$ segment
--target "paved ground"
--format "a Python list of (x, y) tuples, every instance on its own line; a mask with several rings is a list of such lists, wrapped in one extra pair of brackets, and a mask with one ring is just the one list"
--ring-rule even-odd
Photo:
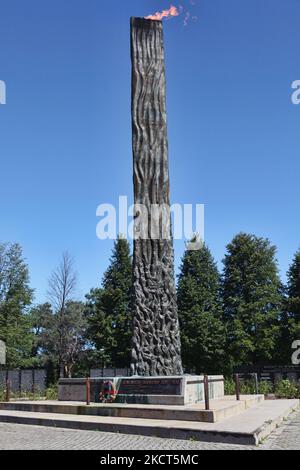
[[(186, 441), (124, 435), (120, 434), (102, 433), (90, 431), (77, 431), (52, 428), (7, 424), (0, 423), (0, 450), (18, 450), (22, 449), (27, 450), (196, 450), (243, 450), (256, 449), (255, 447), (230, 445), (226, 444), (215, 444)], [(297, 411), (269, 438), (267, 442), (260, 446), (259, 449), (266, 450), (300, 450), (300, 412)]]
[(283, 425), (278, 428), (260, 448), (262, 449), (275, 450), (300, 450), (300, 411), (298, 410), (297, 412), (293, 413), (287, 421), (283, 423)]

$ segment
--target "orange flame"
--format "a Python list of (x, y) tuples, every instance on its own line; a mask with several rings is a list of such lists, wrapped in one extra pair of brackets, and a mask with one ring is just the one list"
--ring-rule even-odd
[(180, 12), (175, 6), (171, 5), (169, 9), (170, 10), (164, 10), (161, 12), (157, 12), (153, 15), (148, 15), (150, 16), (145, 17), (145, 19), (160, 21), (165, 18), (175, 17), (180, 15)]

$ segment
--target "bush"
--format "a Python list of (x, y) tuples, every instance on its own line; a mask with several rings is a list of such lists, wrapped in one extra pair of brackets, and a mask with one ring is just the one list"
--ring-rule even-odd
[(259, 393), (264, 395), (266, 396), (273, 393), (274, 389), (273, 385), (271, 382), (265, 381), (261, 381), (259, 384)]
[(256, 390), (254, 381), (253, 380), (250, 380), (246, 381), (241, 381), (240, 387), (240, 391), (242, 395), (254, 395), (256, 394)]
[[(254, 380), (240, 380), (240, 393), (243, 395), (256, 395), (256, 388)], [(235, 381), (230, 378), (226, 378), (224, 385), (225, 391), (225, 395), (235, 395), (236, 393)], [(259, 393), (265, 395), (265, 396), (273, 392), (273, 386), (270, 382), (264, 381), (259, 382)]]
[(46, 400), (58, 400), (58, 389), (57, 385), (52, 385), (46, 389), (45, 396), (46, 396)]
[[(45, 390), (44, 394), (42, 394), (40, 390), (37, 388), (34, 393), (29, 391), (25, 391), (12, 393), (10, 394), (10, 398), (13, 400), (26, 400), (35, 401), (43, 399), (41, 398), (46, 398), (46, 400), (57, 400), (58, 398), (58, 388), (56, 385), (52, 385)], [(0, 387), (0, 402), (5, 401), (6, 397), (6, 392), (4, 387)]]
[[(256, 393), (255, 387), (255, 383), (251, 380), (245, 381), (240, 380), (240, 393), (243, 395), (251, 395)], [(225, 379), (224, 387), (225, 391), (225, 395), (235, 395), (236, 393), (236, 387), (235, 382), (234, 380), (229, 378), (230, 379)]]
[(236, 391), (235, 390), (235, 384), (233, 380), (226, 378), (224, 382), (224, 387), (225, 395), (235, 395)]
[(5, 401), (5, 397), (6, 399), (5, 394), (6, 396), (5, 392), (5, 389), (2, 387), (0, 387), (0, 400), (1, 402)]
[(30, 391), (12, 392), (11, 391), (10, 398), (13, 400), (25, 400), (36, 401), (41, 399), (42, 398), (42, 394), (38, 387), (34, 392)]
[(278, 382), (275, 387), (275, 394), (277, 398), (281, 398), (290, 399), (300, 398), (300, 386), (288, 380), (283, 380), (279, 382)]

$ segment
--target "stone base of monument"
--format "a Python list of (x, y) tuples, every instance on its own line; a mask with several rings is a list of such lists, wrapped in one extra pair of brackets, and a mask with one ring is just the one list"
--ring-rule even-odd
[(7, 403), (0, 403), (0, 423), (12, 423), (70, 429), (106, 432), (142, 436), (151, 436), (175, 439), (191, 439), (199, 441), (244, 444), (257, 444), (267, 437), (291, 412), (299, 407), (299, 400), (274, 400), (264, 401), (264, 396), (240, 396), (240, 401), (237, 401), (235, 396), (210, 401), (210, 411), (206, 411), (203, 403), (199, 404), (180, 406), (154, 405), (104, 404), (92, 404), (88, 406), (82, 402), (36, 401), (19, 401)]
[[(100, 400), (100, 394), (103, 388), (103, 382), (108, 381), (113, 382), (117, 391), (117, 396), (116, 403), (155, 405), (184, 405), (200, 403), (204, 402), (205, 398), (204, 393), (204, 376), (179, 376), (175, 377), (128, 377), (94, 378), (90, 379), (91, 394), (90, 394), (91, 402), (98, 403)], [(59, 401), (86, 401), (86, 379), (61, 379), (59, 382)], [(218, 399), (224, 397), (224, 380), (223, 376), (209, 376), (209, 391), (210, 399)]]

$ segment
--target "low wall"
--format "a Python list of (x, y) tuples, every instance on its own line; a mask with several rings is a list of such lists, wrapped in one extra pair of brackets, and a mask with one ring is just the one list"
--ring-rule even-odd
[(5, 387), (7, 380), (9, 380), (12, 393), (31, 392), (39, 392), (43, 393), (46, 388), (46, 382), (47, 374), (45, 369), (19, 369), (15, 370), (0, 370), (0, 387)]
[[(126, 377), (94, 378), (90, 378), (91, 390), (90, 396), (92, 402), (99, 402), (99, 396), (105, 381), (109, 380), (114, 383), (118, 391), (116, 403), (140, 404), (183, 405), (187, 404), (200, 403), (204, 401), (204, 376), (178, 376), (176, 377)], [(86, 402), (86, 379), (61, 379), (59, 382), (59, 401), (65, 401)], [(224, 394), (224, 380), (223, 376), (209, 376), (209, 394), (211, 399), (223, 398)]]
[(234, 367), (234, 373), (240, 375), (240, 379), (249, 380), (253, 380), (253, 374), (257, 374), (259, 381), (266, 381), (271, 383), (274, 385), (281, 380), (286, 379), (296, 383), (300, 384), (300, 365), (298, 366), (291, 365), (287, 366), (275, 366), (277, 365), (269, 366), (240, 366)]

